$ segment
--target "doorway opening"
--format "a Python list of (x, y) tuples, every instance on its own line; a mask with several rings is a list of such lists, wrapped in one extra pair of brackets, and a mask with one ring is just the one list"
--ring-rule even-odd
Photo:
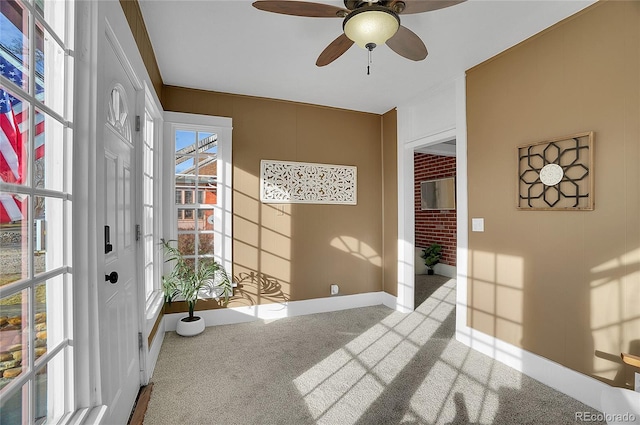
[[(415, 275), (414, 280), (414, 308), (418, 307), (432, 292), (450, 279), (456, 277), (457, 225), (455, 194), (456, 164), (456, 139), (416, 147), (413, 152), (414, 224)], [(439, 254), (435, 259), (426, 253), (424, 249), (435, 246), (435, 252)]]

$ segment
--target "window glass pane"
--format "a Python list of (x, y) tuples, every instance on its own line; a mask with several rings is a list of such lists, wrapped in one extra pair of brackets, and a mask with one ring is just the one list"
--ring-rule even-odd
[(59, 191), (63, 191), (64, 173), (59, 171), (65, 168), (64, 159), (64, 126), (58, 121), (46, 114), (36, 109), (35, 120), (34, 160), (34, 183), (36, 187), (49, 189)]
[(0, 265), (0, 286), (28, 277), (28, 229), (27, 225), (28, 211), (28, 197), (26, 196), (0, 192)]
[(209, 132), (198, 132), (198, 141), (200, 142), (200, 146), (204, 148), (203, 144), (205, 143), (209, 144), (215, 142), (213, 141), (217, 140), (217, 136), (213, 133)]
[(196, 225), (194, 217), (195, 217), (194, 210), (192, 209), (186, 209), (178, 208), (178, 230), (196, 230)]
[(214, 184), (205, 186), (203, 185), (199, 186), (202, 192), (203, 191), (204, 193), (203, 202), (201, 203), (211, 205), (216, 205), (217, 203), (217, 187), (215, 183)]
[(178, 234), (178, 248), (180, 252), (184, 255), (194, 255), (196, 249), (195, 245), (196, 245), (196, 234)]
[(188, 156), (176, 156), (176, 164), (175, 168), (176, 178), (176, 184), (182, 183), (185, 181), (183, 176), (182, 181), (177, 178), (183, 174), (193, 174), (194, 170), (195, 158)]
[(60, 391), (63, 388), (60, 381), (65, 379), (65, 365), (63, 352), (60, 352), (45, 365), (36, 371), (34, 386), (35, 416), (36, 423), (43, 423), (46, 418), (46, 423), (57, 423), (64, 413), (64, 391)]
[(145, 259), (145, 264), (148, 264), (153, 263), (154, 251), (154, 239), (152, 234), (149, 234), (144, 236), (144, 247), (145, 255), (144, 253)]
[(153, 207), (149, 206), (145, 206), (144, 209), (144, 220), (143, 222), (144, 226), (143, 230), (145, 234), (152, 234), (153, 232)]
[(61, 40), (65, 40), (65, 24), (66, 2), (65, 0), (38, 0), (35, 2), (37, 10), (41, 13), (45, 20), (52, 28)]
[(18, 97), (4, 87), (0, 85), (0, 114), (4, 114), (2, 127), (3, 139), (3, 145), (0, 154), (0, 178), (2, 182), (15, 184), (28, 185), (28, 143), (29, 115), (29, 104)]
[(37, 360), (49, 350), (54, 348), (61, 343), (64, 339), (64, 275), (59, 275), (35, 286), (35, 325), (34, 327), (35, 333), (34, 337), (35, 357)]
[(9, 79), (26, 91), (28, 90), (29, 61), (30, 59), (29, 48), (28, 14), (17, 1), (3, 1), (0, 16), (0, 44), (4, 47), (0, 51), (0, 74)]
[(191, 149), (191, 153), (193, 153), (193, 147), (196, 140), (196, 131), (187, 131), (179, 130), (175, 132), (175, 143), (176, 155), (188, 152), (189, 149)]
[(202, 148), (202, 152), (209, 154), (216, 154), (218, 150), (217, 137), (217, 135), (214, 135), (215, 139), (215, 141), (213, 141), (207, 145)]
[[(65, 85), (60, 83), (65, 79), (65, 59), (64, 50), (47, 31), (38, 29), (36, 33), (38, 38), (38, 46), (42, 45), (42, 51), (39, 46), (36, 53), (36, 83), (38, 87), (36, 91), (36, 97), (43, 102), (50, 108), (59, 114), (64, 116)], [(42, 79), (43, 94), (39, 93), (40, 82), (40, 77)]]
[[(23, 420), (23, 412), (24, 414), (23, 403), (26, 407), (28, 404), (28, 389), (29, 383), (23, 385), (22, 389), (17, 391), (7, 398), (5, 397), (0, 397), (0, 411), (2, 415), (2, 424), (18, 425), (23, 424), (28, 422), (25, 414), (24, 421)], [(1, 377), (0, 380), (4, 380)]]
[[(217, 174), (217, 155), (209, 153), (201, 153), (198, 157), (198, 172), (200, 176), (208, 176), (215, 177)], [(213, 182), (206, 182), (209, 183), (214, 183), (215, 179)]]
[(35, 197), (34, 214), (34, 227), (33, 238), (34, 260), (34, 269), (36, 275), (40, 273), (63, 266), (64, 229), (63, 200), (49, 197)]
[(0, 389), (2, 389), (25, 371), (29, 364), (28, 357), (28, 308), (27, 304), (28, 300), (28, 288), (17, 293), (0, 299)]
[(184, 204), (193, 204), (193, 190), (185, 190), (184, 193)]
[(210, 233), (200, 233), (199, 236), (198, 255), (214, 255), (214, 234)]
[(145, 268), (145, 290), (146, 298), (147, 298), (151, 295), (154, 290), (154, 284), (153, 280), (154, 272), (153, 274), (154, 268), (153, 264), (148, 264)]
[(214, 209), (203, 209), (199, 211), (199, 215), (201, 215), (201, 219), (199, 221), (199, 230), (208, 230), (210, 231), (214, 229)]

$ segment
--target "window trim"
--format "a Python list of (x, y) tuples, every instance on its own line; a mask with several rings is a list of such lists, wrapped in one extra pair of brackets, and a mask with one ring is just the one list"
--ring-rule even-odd
[[(163, 115), (160, 109), (152, 97), (152, 89), (144, 81), (144, 103), (140, 109), (145, 114), (139, 118), (142, 125), (141, 132), (146, 132), (146, 114), (150, 115), (154, 125), (153, 144), (153, 217), (152, 232), (154, 236), (154, 248), (160, 239), (161, 224), (164, 218), (162, 204), (163, 194), (161, 172), (161, 160), (163, 153)], [(154, 289), (149, 297), (147, 296), (144, 267), (140, 267), (140, 281), (145, 283), (144, 288), (141, 289), (141, 296), (144, 301), (144, 319), (143, 327), (146, 336), (148, 336), (162, 307), (163, 296), (160, 277), (162, 269), (161, 265), (163, 261), (161, 252), (158, 248), (153, 254), (154, 274)], [(138, 222), (141, 226), (141, 236), (139, 253), (141, 265), (145, 261), (144, 232), (143, 226), (144, 220), (144, 196), (142, 200), (139, 205)], [(139, 171), (139, 193), (144, 193), (144, 155), (142, 151), (145, 143), (141, 143), (141, 150), (138, 163)]]
[[(9, 92), (20, 98), (28, 111), (27, 146), (34, 150), (36, 137), (35, 126), (36, 110), (61, 125), (61, 157), (64, 166), (68, 171), (63, 174), (60, 188), (38, 187), (35, 179), (36, 158), (28, 154), (24, 160), (29, 161), (29, 172), (25, 177), (25, 184), (11, 184), (0, 182), (0, 191), (28, 195), (30, 200), (38, 198), (58, 200), (62, 203), (52, 210), (60, 216), (61, 228), (57, 228), (55, 238), (62, 241), (61, 264), (43, 272), (36, 274), (34, 257), (33, 232), (35, 202), (29, 202), (27, 209), (27, 256), (29, 256), (27, 276), (0, 288), (0, 298), (18, 294), (24, 295), (26, 289), (27, 299), (21, 301), (26, 304), (27, 327), (19, 330), (29, 340), (26, 362), (20, 375), (4, 388), (3, 398), (7, 399), (22, 392), (23, 402), (26, 385), (28, 394), (26, 405), (22, 404), (22, 422), (35, 422), (37, 411), (36, 378), (37, 372), (47, 367), (47, 395), (46, 420), (58, 421), (71, 413), (75, 407), (74, 381), (76, 374), (74, 361), (73, 332), (74, 323), (78, 320), (73, 304), (74, 295), (73, 254), (74, 233), (71, 221), (72, 212), (77, 208), (77, 203), (72, 203), (73, 171), (75, 164), (70, 145), (76, 141), (73, 132), (73, 97), (76, 73), (73, 55), (74, 40), (73, 32), (66, 28), (74, 26), (76, 6), (74, 1), (64, 2), (64, 11), (60, 16), (64, 22), (65, 32), (61, 39), (47, 20), (49, 10), (39, 11), (33, 2), (22, 1), (17, 5), (22, 8), (29, 35), (23, 41), (29, 52), (28, 69), (24, 72), (28, 77), (28, 87), (20, 86), (0, 75), (0, 84)], [(63, 81), (63, 90), (60, 108), (53, 110), (47, 101), (53, 90), (44, 85), (42, 101), (36, 93), (36, 46), (38, 42), (36, 28), (42, 29), (44, 37), (49, 35), (62, 54), (62, 75), (57, 75), (58, 69), (44, 67), (48, 79)], [(58, 300), (60, 306), (53, 304), (54, 316), (58, 315), (59, 324), (46, 321), (48, 336), (46, 353), (37, 359), (34, 351), (36, 290), (39, 285), (46, 285), (47, 315), (53, 315), (49, 310), (50, 297)], [(52, 333), (61, 334), (50, 348)], [(41, 53), (48, 57), (50, 48), (45, 44)], [(58, 286), (51, 294), (49, 285)], [(45, 134), (45, 147), (50, 143)], [(46, 249), (47, 256), (51, 253)]]
[[(165, 124), (164, 152), (172, 152), (162, 157), (164, 169), (175, 170), (175, 132), (181, 130), (217, 133), (218, 137), (217, 180), (218, 190), (217, 203), (214, 207), (215, 214), (214, 229), (214, 238), (222, 243), (214, 243), (214, 257), (224, 266), (228, 273), (232, 273), (232, 255), (232, 118), (173, 112), (164, 112)], [(177, 209), (175, 203), (175, 172), (163, 174), (163, 184), (168, 188), (165, 192), (168, 199), (163, 199), (163, 210), (169, 213), (170, 217), (164, 217), (163, 224), (163, 234), (170, 236), (166, 239), (177, 239), (177, 227), (174, 225), (177, 219)]]

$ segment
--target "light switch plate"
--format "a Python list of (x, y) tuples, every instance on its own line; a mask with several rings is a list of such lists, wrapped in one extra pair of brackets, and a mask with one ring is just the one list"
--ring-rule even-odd
[(475, 232), (484, 232), (484, 218), (472, 218), (472, 231)]

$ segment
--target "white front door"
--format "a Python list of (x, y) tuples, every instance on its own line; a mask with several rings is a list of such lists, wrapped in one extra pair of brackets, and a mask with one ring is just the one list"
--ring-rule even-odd
[(104, 73), (103, 96), (106, 110), (101, 122), (104, 146), (103, 167), (104, 173), (103, 177), (104, 185), (100, 192), (102, 208), (98, 214), (99, 240), (104, 237), (105, 247), (98, 247), (104, 254), (104, 280), (99, 283), (100, 325), (100, 354), (102, 389), (102, 403), (108, 406), (106, 424), (126, 424), (140, 386), (140, 364), (138, 338), (139, 324), (136, 254), (135, 215), (136, 189), (133, 166), (135, 153), (133, 136), (135, 119), (136, 91), (121, 62), (123, 55), (117, 54), (110, 36), (105, 36), (103, 43), (102, 69)]

